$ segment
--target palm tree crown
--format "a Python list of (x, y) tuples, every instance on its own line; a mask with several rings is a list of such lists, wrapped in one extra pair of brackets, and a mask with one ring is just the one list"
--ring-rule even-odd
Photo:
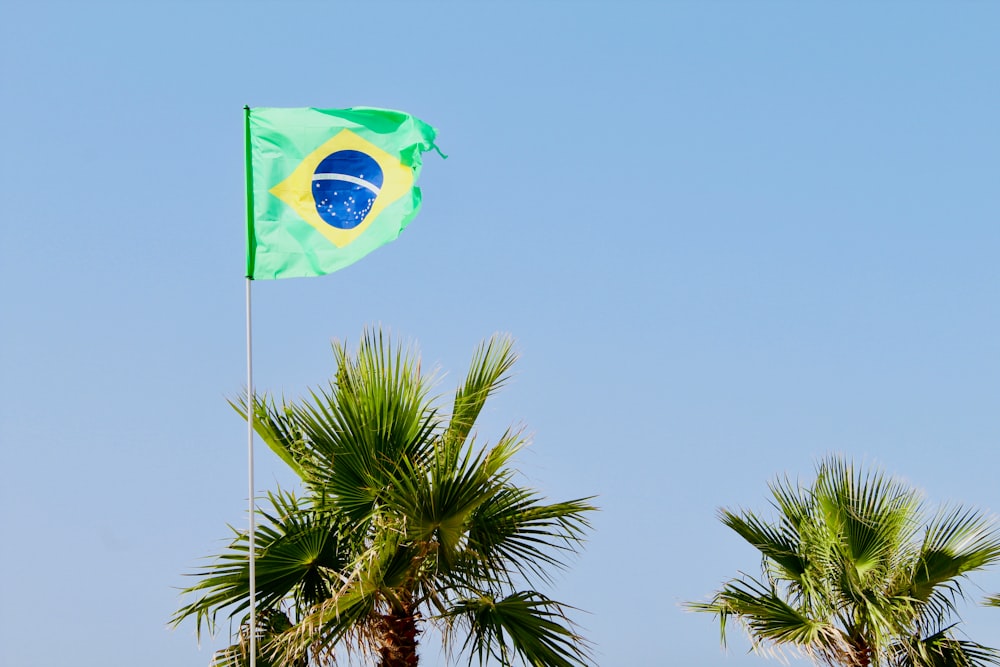
[[(569, 666), (588, 664), (589, 650), (566, 617), (566, 607), (537, 590), (549, 580), (548, 569), (564, 567), (564, 555), (575, 553), (588, 526), (589, 499), (548, 503), (534, 491), (517, 485), (510, 461), (526, 442), (519, 430), (508, 429), (491, 447), (475, 444), (474, 425), (488, 397), (502, 387), (516, 358), (509, 338), (495, 337), (478, 347), (465, 381), (457, 388), (449, 415), (440, 410), (429, 395), (434, 380), (422, 374), (417, 355), (380, 332), (367, 332), (353, 357), (341, 343), (334, 344), (337, 369), (332, 383), (299, 402), (276, 401), (268, 396), (253, 396), (256, 433), (302, 478), (303, 496), (281, 491), (269, 495), (270, 507), (255, 534), (258, 628), (247, 628), (245, 615), (249, 609), (248, 536), (240, 530), (220, 558), (194, 575), (199, 581), (184, 592), (195, 599), (175, 613), (174, 624), (193, 616), (199, 629), (212, 628), (219, 612), (244, 620), (239, 641), (216, 657), (216, 664), (244, 665), (249, 631), (258, 633), (258, 665), (296, 667), (333, 663), (334, 652), (376, 659), (382, 667), (416, 666), (418, 638), (426, 622), (440, 625), (450, 651), (487, 663)], [(245, 413), (246, 402), (233, 404)]]
[(778, 519), (770, 521), (748, 511), (720, 510), (720, 519), (762, 554), (762, 577), (744, 575), (725, 584), (708, 603), (688, 603), (689, 610), (716, 614), (720, 620), (724, 645), (727, 621), (732, 617), (745, 628), (756, 650), (774, 653), (787, 646), (798, 650), (822, 665), (851, 667), (955, 666), (1000, 665), (1000, 655), (993, 649), (955, 637), (956, 605), (963, 597), (962, 584), (966, 574), (1000, 562), (1000, 538), (995, 521), (981, 513), (960, 507), (946, 507), (929, 516), (918, 491), (877, 471), (865, 473), (835, 455), (819, 463), (815, 482), (804, 488), (784, 478), (771, 484), (772, 501)]

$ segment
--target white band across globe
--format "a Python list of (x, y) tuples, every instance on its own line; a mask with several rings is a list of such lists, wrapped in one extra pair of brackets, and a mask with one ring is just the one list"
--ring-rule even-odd
[(313, 180), (335, 180), (349, 182), (363, 187), (378, 195), (380, 191), (379, 187), (367, 181), (350, 175), (329, 173), (318, 173), (313, 175)]

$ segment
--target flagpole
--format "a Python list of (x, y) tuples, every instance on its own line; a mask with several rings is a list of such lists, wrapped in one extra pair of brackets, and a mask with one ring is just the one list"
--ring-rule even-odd
[(247, 412), (248, 434), (248, 501), (249, 523), (248, 557), (249, 565), (249, 603), (250, 607), (249, 634), (249, 641), (250, 667), (256, 667), (256, 620), (255, 597), (256, 592), (255, 571), (255, 507), (253, 418), (254, 414), (254, 395), (252, 365), (251, 287), (251, 277), (246, 277), (246, 338), (247, 360)]
[(256, 667), (256, 629), (255, 526), (254, 442), (254, 396), (252, 354), (251, 283), (254, 275), (253, 266), (253, 225), (254, 215), (253, 202), (250, 115), (251, 111), (248, 105), (244, 105), (245, 147), (246, 204), (247, 222), (247, 269), (245, 293), (246, 297), (246, 340), (247, 362), (247, 398), (246, 402), (248, 431), (248, 510), (249, 518), (248, 551), (249, 601), (250, 610), (249, 623), (249, 667)]

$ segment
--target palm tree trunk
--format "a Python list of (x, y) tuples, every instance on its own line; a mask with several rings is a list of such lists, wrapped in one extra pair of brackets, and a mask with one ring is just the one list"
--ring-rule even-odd
[(394, 610), (382, 617), (383, 629), (383, 642), (379, 652), (380, 656), (379, 667), (416, 667), (418, 663), (417, 649), (419, 632), (416, 615), (410, 605), (406, 605), (404, 609)]
[(872, 653), (871, 646), (863, 640), (859, 640), (856, 644), (856, 652), (851, 667), (869, 667), (871, 664)]

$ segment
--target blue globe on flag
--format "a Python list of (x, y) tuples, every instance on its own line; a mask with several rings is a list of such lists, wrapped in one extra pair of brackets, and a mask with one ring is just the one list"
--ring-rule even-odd
[(312, 192), (317, 212), (322, 220), (333, 227), (340, 229), (353, 229), (362, 223), (373, 205), (383, 184), (383, 172), (377, 161), (365, 153), (354, 150), (341, 150), (328, 155), (315, 169), (312, 180)]

